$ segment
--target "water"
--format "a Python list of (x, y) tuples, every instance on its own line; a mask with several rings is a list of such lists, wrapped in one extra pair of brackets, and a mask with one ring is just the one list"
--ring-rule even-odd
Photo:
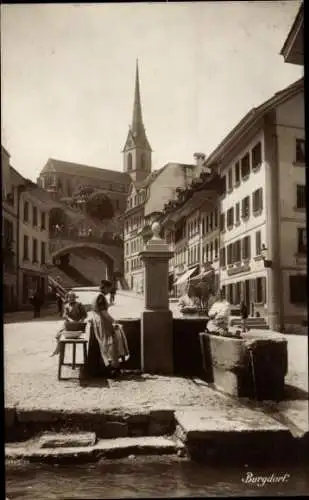
[[(103, 461), (95, 465), (71, 466), (57, 466), (32, 464), (16, 465), (12, 464), (7, 467), (6, 474), (6, 495), (11, 500), (89, 499), (122, 498), (170, 497), (237, 496), (286, 496), (303, 495), (309, 492), (309, 467), (300, 467), (292, 469), (288, 467), (270, 467), (262, 469), (254, 467), (224, 468), (215, 468), (187, 461), (181, 461), (167, 458), (135, 458), (113, 461)], [(243, 480), (251, 474), (255, 477), (287, 474), (285, 483), (274, 483), (259, 487), (255, 484), (245, 484)]]

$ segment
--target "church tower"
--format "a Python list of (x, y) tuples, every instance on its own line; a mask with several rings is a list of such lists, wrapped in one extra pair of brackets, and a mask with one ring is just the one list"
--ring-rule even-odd
[(138, 182), (143, 180), (151, 173), (151, 157), (152, 151), (146, 135), (142, 117), (142, 111), (140, 93), (139, 73), (138, 62), (137, 60), (136, 67), (135, 90), (134, 96), (133, 117), (131, 126), (130, 126), (123, 152), (123, 170), (129, 174), (133, 182), (137, 181)]

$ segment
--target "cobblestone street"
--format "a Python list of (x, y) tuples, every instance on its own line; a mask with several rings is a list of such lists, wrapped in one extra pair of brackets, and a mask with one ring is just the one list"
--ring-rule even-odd
[[(57, 377), (57, 357), (49, 357), (54, 347), (54, 338), (62, 323), (61, 319), (55, 315), (49, 315), (36, 320), (30, 320), (32, 312), (22, 312), (7, 316), (8, 323), (4, 327), (5, 383), (5, 396), (6, 406), (18, 404), (27, 407), (45, 408), (51, 407), (67, 409), (73, 407), (86, 408), (136, 406), (146, 406), (152, 404), (169, 404), (173, 406), (181, 405), (201, 404), (205, 401), (219, 403), (223, 398), (204, 384), (200, 385), (193, 381), (179, 378), (149, 377), (134, 381), (109, 381), (109, 387), (114, 390), (105, 390), (101, 387), (80, 387), (77, 379), (58, 382)], [(307, 361), (307, 337), (302, 336), (288, 335), (289, 353), (289, 371), (285, 381), (303, 390), (308, 390)], [(143, 298), (124, 292), (118, 294), (116, 304), (110, 308), (111, 313), (116, 319), (139, 316), (143, 307)], [(85, 297), (81, 291), (80, 298), (85, 302)], [(176, 305), (171, 303), (171, 309), (176, 310)]]

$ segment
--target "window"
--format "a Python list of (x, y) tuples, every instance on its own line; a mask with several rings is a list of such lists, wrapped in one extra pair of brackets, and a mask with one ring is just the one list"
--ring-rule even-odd
[(44, 230), (46, 229), (46, 216), (45, 212), (42, 212), (41, 215), (41, 229)]
[(253, 213), (256, 214), (260, 214), (263, 208), (263, 192), (262, 188), (260, 188), (253, 192), (252, 197), (252, 205)]
[(228, 284), (227, 287), (227, 300), (231, 305), (233, 302), (233, 286), (232, 284)]
[(218, 213), (216, 209), (214, 212), (214, 228), (217, 228), (218, 226)]
[(226, 254), (225, 247), (224, 247), (220, 249), (220, 265), (221, 267), (225, 267), (226, 265)]
[(135, 207), (137, 205), (137, 201), (138, 199), (136, 194), (134, 197), (134, 205)]
[(240, 183), (240, 163), (238, 160), (235, 165), (235, 186), (238, 186)]
[(227, 227), (230, 228), (233, 226), (234, 222), (234, 209), (232, 206), (227, 212)]
[(209, 216), (209, 231), (212, 231), (214, 227), (213, 222), (214, 215), (212, 211)]
[(242, 241), (243, 242), (242, 249), (242, 258), (245, 259), (250, 259), (250, 236), (246, 236)]
[(220, 216), (220, 230), (223, 231), (225, 230), (225, 215), (223, 212)]
[(233, 263), (233, 245), (231, 244), (230, 243), (227, 247), (227, 264), (230, 265)]
[(233, 172), (231, 168), (228, 172), (228, 191), (231, 191), (233, 188)]
[(303, 185), (297, 185), (297, 196), (296, 207), (299, 209), (305, 209), (306, 207), (306, 195), (305, 186)]
[(211, 262), (212, 264), (213, 260), (213, 242), (211, 242), (210, 245), (210, 255), (209, 262)]
[(132, 154), (130, 153), (128, 153), (127, 162), (127, 169), (128, 171), (132, 171)]
[(205, 218), (203, 218), (202, 221), (202, 234), (204, 237), (205, 233)]
[(227, 175), (223, 176), (222, 181), (222, 188), (221, 186), (222, 192), (221, 191), (222, 196), (225, 196), (227, 191), (227, 176), (225, 176)]
[(32, 262), (37, 262), (38, 260), (38, 240), (37, 240), (34, 238), (33, 237), (32, 244)]
[(262, 151), (261, 142), (258, 142), (254, 147), (252, 150), (251, 155), (252, 153), (252, 169), (254, 170), (258, 169), (262, 162)]
[(208, 234), (209, 230), (209, 217), (207, 214), (206, 219), (206, 234)]
[(241, 244), (240, 239), (233, 244), (233, 263), (239, 263), (241, 260)]
[(12, 244), (13, 240), (13, 223), (9, 220), (5, 218), (3, 220), (3, 229), (4, 237), (6, 244), (10, 246)]
[(32, 223), (35, 228), (38, 224), (38, 212), (37, 207), (36, 208), (34, 205), (33, 210), (32, 216), (33, 214)]
[(214, 246), (214, 254), (215, 252), (214, 258), (217, 259), (218, 257), (218, 252), (219, 248), (218, 239), (215, 239)]
[(240, 304), (241, 298), (241, 282), (237, 282), (235, 285), (234, 292), (234, 304), (236, 305)]
[(241, 159), (241, 175), (242, 179), (246, 178), (249, 176), (250, 172), (250, 157), (249, 153), (245, 153), (247, 154)]
[(206, 261), (206, 250), (205, 246), (203, 246), (202, 251), (202, 263), (205, 263)]
[(46, 263), (46, 251), (45, 242), (41, 242), (41, 264), (45, 265), (44, 264)]
[(242, 200), (242, 218), (244, 219), (249, 218), (250, 214), (250, 197), (248, 196)]
[(29, 222), (29, 204), (26, 200), (24, 203), (24, 209), (23, 218), (24, 222)]
[(240, 202), (236, 203), (235, 210), (235, 223), (236, 225), (240, 223), (240, 203), (238, 203)]
[(296, 163), (305, 163), (305, 140), (303, 139), (296, 139), (296, 152), (295, 154), (296, 158)]
[(23, 246), (23, 258), (24, 260), (28, 260), (29, 258), (29, 239), (27, 235), (24, 235)]
[(289, 280), (290, 296), (290, 303), (292, 304), (307, 305), (307, 276), (305, 275), (291, 275)]
[(223, 297), (226, 298), (226, 287), (224, 284), (221, 289)]
[(306, 228), (298, 228), (298, 253), (301, 254), (306, 254), (307, 252), (307, 245), (306, 232)]
[(265, 278), (264, 278), (261, 277), (256, 279), (255, 288), (255, 302), (258, 303), (265, 303)]
[(255, 234), (256, 246), (256, 256), (262, 255), (261, 254), (261, 231), (257, 231)]

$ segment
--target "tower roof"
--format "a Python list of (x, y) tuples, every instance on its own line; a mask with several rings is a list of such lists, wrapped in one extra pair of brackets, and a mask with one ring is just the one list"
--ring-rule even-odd
[(134, 103), (133, 111), (132, 128), (132, 132), (138, 134), (138, 133), (143, 127), (142, 113), (141, 104), (140, 91), (139, 74), (138, 59), (136, 62), (136, 73), (135, 82)]
[(140, 92), (139, 67), (137, 59), (136, 64), (135, 87), (134, 93), (134, 97), (133, 112), (132, 123), (130, 128), (125, 146), (123, 151), (136, 147), (149, 150), (151, 151), (151, 148), (147, 138), (142, 116), (142, 110)]

